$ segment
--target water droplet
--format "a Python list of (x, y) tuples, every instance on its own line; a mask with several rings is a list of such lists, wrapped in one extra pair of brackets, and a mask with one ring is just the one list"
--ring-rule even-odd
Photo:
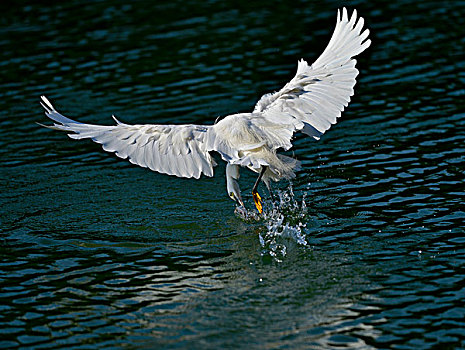
[(307, 210), (305, 202), (305, 197), (306, 193), (304, 193), (303, 198), (300, 203), (295, 197), (291, 185), (287, 190), (277, 192), (280, 200), (273, 204), (273, 208), (264, 212), (263, 216), (267, 231), (259, 235), (260, 243), (263, 248), (263, 254), (271, 256), (276, 262), (281, 262), (283, 257), (287, 255), (288, 247), (294, 243), (304, 246), (308, 246), (304, 229), (306, 225), (304, 221), (306, 216)]

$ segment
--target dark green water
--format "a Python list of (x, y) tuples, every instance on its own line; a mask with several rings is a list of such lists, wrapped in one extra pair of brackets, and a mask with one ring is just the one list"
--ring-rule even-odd
[[(148, 1), (67, 1), (54, 5), (30, 2), (2, 3), (0, 22), (0, 187), (0, 348), (251, 348), (321, 348), (465, 349), (465, 183), (465, 2), (397, 1), (372, 2), (275, 2), (173, 1), (160, 4)], [(318, 142), (299, 136), (294, 153), (305, 165), (290, 189), (282, 182), (279, 211), (260, 224), (243, 222), (233, 215), (234, 205), (225, 192), (223, 164), (216, 168), (216, 177), (190, 181), (142, 170), (108, 154), (91, 142), (69, 140), (65, 135), (41, 128), (34, 123), (46, 121), (38, 97), (45, 93), (63, 113), (86, 122), (109, 124), (113, 113), (126, 123), (212, 123), (217, 116), (250, 110), (261, 95), (280, 88), (294, 75), (298, 58), (314, 61), (326, 45), (333, 30), (337, 7), (357, 8), (371, 31), (372, 46), (358, 58), (360, 73), (354, 99), (337, 125)], [(244, 171), (241, 183), (244, 194), (249, 192), (255, 176)]]

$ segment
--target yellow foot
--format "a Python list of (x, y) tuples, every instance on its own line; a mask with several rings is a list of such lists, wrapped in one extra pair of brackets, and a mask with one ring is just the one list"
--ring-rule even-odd
[(263, 209), (262, 204), (262, 200), (258, 192), (253, 192), (253, 198), (257, 209), (260, 214), (262, 213)]

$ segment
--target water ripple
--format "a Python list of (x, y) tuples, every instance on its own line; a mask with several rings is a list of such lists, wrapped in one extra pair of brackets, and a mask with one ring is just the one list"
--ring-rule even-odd
[[(217, 167), (215, 177), (196, 181), (173, 178), (135, 167), (101, 151), (100, 147), (88, 142), (76, 142), (33, 124), (44, 121), (38, 99), (42, 93), (52, 97), (62, 111), (85, 122), (110, 123), (112, 113), (127, 123), (212, 123), (217, 116), (251, 110), (259, 95), (276, 90), (293, 75), (298, 58), (314, 59), (328, 40), (334, 20), (334, 7), (296, 0), (291, 6), (261, 2), (230, 4), (226, 2), (91, 2), (72, 1), (58, 4), (19, 4), (6, 8), (0, 38), (2, 46), (0, 104), (0, 184), (0, 348), (84, 347), (89, 348), (216, 348), (239, 347), (266, 348), (464, 348), (464, 251), (463, 224), (465, 220), (463, 180), (465, 124), (463, 43), (465, 10), (461, 1), (413, 3), (399, 0), (356, 5), (371, 31), (373, 46), (357, 60), (360, 74), (355, 96), (338, 124), (318, 142), (297, 135), (294, 153), (304, 166), (290, 188), (285, 182), (275, 186), (275, 206), (267, 199), (267, 214), (262, 222), (244, 222), (233, 215), (234, 206), (224, 192), (224, 167)], [(250, 188), (255, 176), (244, 171), (240, 180), (247, 205), (253, 207)]]

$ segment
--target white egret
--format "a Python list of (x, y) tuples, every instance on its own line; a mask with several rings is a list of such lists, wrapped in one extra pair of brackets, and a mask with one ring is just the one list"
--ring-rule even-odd
[(70, 132), (69, 137), (76, 139), (89, 138), (102, 145), (103, 149), (142, 167), (147, 167), (154, 171), (179, 177), (198, 178), (202, 175), (213, 176), (213, 168), (216, 164), (209, 152), (217, 151), (226, 163), (226, 181), (228, 194), (240, 207), (244, 206), (238, 183), (240, 167), (246, 167), (259, 174), (252, 191), (254, 201), (258, 211), (262, 213), (262, 201), (256, 189), (261, 179), (269, 188), (270, 180), (277, 181), (283, 178), (289, 179), (295, 177), (295, 171), (300, 169), (300, 163), (296, 159), (276, 153), (279, 149), (290, 150), (294, 133), (300, 131), (318, 140), (337, 120), (353, 95), (358, 73), (354, 57), (370, 46), (369, 29), (363, 30), (364, 18), (357, 18), (356, 9), (349, 20), (347, 10), (343, 7), (342, 14), (338, 11), (335, 30), (325, 50), (311, 66), (304, 60), (299, 60), (296, 75), (279, 91), (264, 95), (257, 103), (252, 113), (241, 113), (228, 116), (211, 125), (130, 125), (120, 122), (113, 116), (116, 122), (115, 126), (105, 126), (80, 123), (64, 116), (57, 111), (45, 96), (40, 97), (47, 116), (55, 122), (50, 128)]

